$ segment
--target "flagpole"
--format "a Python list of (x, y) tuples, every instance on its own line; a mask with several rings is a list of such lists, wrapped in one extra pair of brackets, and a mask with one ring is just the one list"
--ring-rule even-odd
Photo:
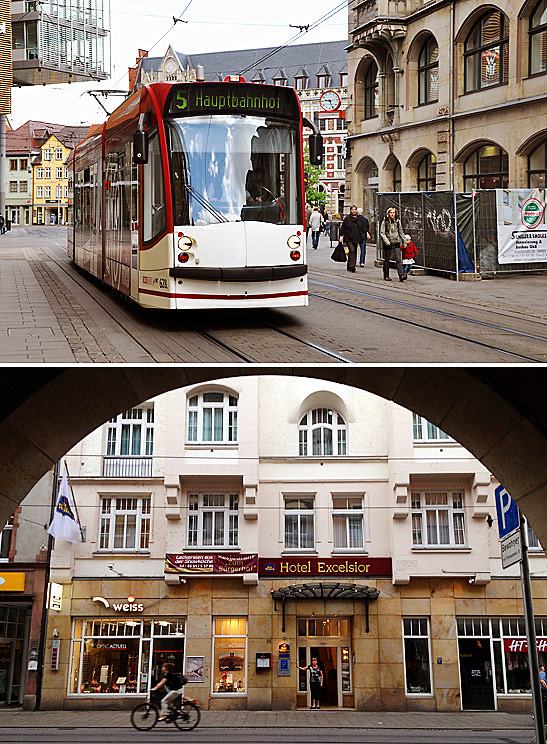
[(75, 497), (72, 486), (69, 472), (66, 460), (64, 460), (64, 466), (67, 477), (67, 480), (70, 490), (75, 511), (82, 542), (84, 542), (84, 536), (80, 518), (79, 516), (78, 509)]

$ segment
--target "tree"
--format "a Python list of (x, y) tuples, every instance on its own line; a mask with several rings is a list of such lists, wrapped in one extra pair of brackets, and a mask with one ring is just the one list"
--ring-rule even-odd
[(319, 190), (318, 187), (322, 171), (321, 167), (311, 165), (309, 155), (309, 149), (306, 144), (304, 147), (304, 172), (305, 194), (306, 202), (314, 206), (324, 206), (327, 198), (326, 193)]

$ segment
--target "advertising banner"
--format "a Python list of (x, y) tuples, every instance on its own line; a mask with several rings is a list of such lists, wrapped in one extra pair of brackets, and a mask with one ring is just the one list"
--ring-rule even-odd
[(215, 575), (256, 573), (258, 569), (258, 554), (166, 554), (165, 573), (195, 574), (211, 574)]
[[(528, 642), (526, 638), (504, 638), (504, 652), (517, 652), (528, 653)], [(539, 637), (536, 640), (537, 648), (538, 652), (547, 652), (547, 638)]]
[(7, 114), (11, 113), (11, 91), (13, 84), (12, 41), (11, 6), (9, 0), (0, 0), (0, 114)]
[(259, 561), (259, 575), (263, 577), (306, 577), (310, 576), (333, 579), (343, 577), (360, 578), (381, 576), (389, 578), (392, 574), (392, 565), (391, 558), (371, 558), (361, 555), (325, 558), (287, 557), (267, 559), (262, 557)]
[(508, 190), (498, 189), (496, 193), (498, 249), (498, 264), (509, 264), (547, 262), (547, 227), (545, 211), (546, 201), (546, 189)]

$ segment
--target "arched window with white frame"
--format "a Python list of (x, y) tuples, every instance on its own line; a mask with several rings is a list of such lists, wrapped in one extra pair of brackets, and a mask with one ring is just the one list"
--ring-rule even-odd
[(304, 456), (314, 456), (347, 455), (347, 426), (345, 420), (336, 410), (327, 408), (316, 408), (307, 412), (301, 419), (299, 425), (299, 455)]
[(205, 391), (188, 397), (187, 414), (187, 439), (188, 443), (208, 444), (212, 443), (227, 444), (238, 443), (238, 397), (228, 392), (218, 391)]

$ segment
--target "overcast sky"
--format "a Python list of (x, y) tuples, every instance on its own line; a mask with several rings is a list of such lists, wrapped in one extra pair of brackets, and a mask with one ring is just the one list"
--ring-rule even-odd
[[(11, 122), (14, 129), (30, 119), (55, 123), (86, 124), (102, 122), (107, 115), (85, 90), (100, 88), (127, 90), (127, 68), (134, 65), (139, 48), (150, 50), (150, 56), (162, 56), (170, 43), (176, 51), (192, 54), (234, 49), (275, 46), (285, 43), (299, 31), (288, 26), (312, 24), (341, 5), (340, 10), (316, 28), (302, 35), (295, 43), (311, 43), (347, 38), (347, 4), (339, 0), (277, 0), (273, 2), (255, 2), (247, 0), (164, 0), (153, 2), (146, 0), (111, 0), (111, 50), (112, 56), (111, 79), (100, 83), (30, 87), (13, 90)], [(122, 99), (110, 97), (102, 100), (110, 112)], [(182, 15), (186, 23), (173, 24), (173, 17)]]

